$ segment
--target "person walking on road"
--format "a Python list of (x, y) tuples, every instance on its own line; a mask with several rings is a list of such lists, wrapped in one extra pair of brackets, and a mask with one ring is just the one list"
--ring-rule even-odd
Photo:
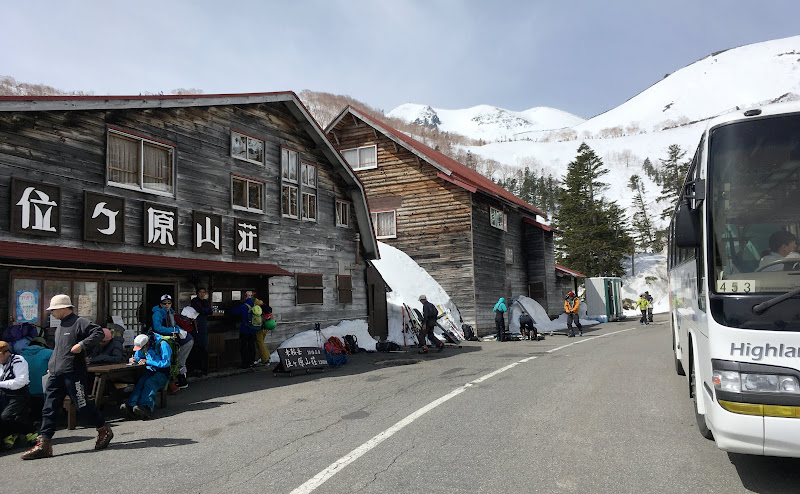
[(422, 323), (423, 327), (418, 337), (419, 349), (420, 347), (419, 353), (427, 353), (428, 347), (425, 343), (426, 335), (431, 344), (437, 346), (437, 351), (441, 352), (444, 348), (445, 344), (435, 336), (433, 328), (435, 327), (438, 314), (438, 310), (432, 303), (428, 302), (425, 295), (420, 295), (419, 300), (422, 304), (423, 308), (422, 315)]
[(647, 318), (648, 322), (653, 322), (653, 297), (650, 295), (648, 291), (645, 291), (644, 294), (648, 302), (647, 314)]
[(73, 311), (74, 307), (69, 296), (64, 294), (53, 296), (49, 307), (45, 310), (51, 311), (51, 316), (60, 321), (55, 333), (55, 345), (48, 364), (48, 378), (44, 391), (45, 399), (37, 444), (22, 455), (22, 459), (27, 460), (44, 458), (53, 456), (51, 440), (55, 432), (57, 415), (62, 406), (65, 396), (69, 395), (73, 404), (77, 407), (78, 414), (88, 419), (91, 424), (95, 426), (98, 434), (95, 445), (95, 450), (101, 450), (107, 447), (114, 435), (102, 414), (97, 410), (87, 394), (87, 372), (86, 355), (105, 337), (101, 327), (85, 318), (77, 316)]
[(495, 305), (493, 309), (495, 313), (495, 322), (497, 334), (496, 339), (501, 342), (504, 341), (505, 328), (504, 313), (507, 312), (507, 308), (505, 304), (505, 300), (502, 296)]
[(641, 314), (640, 324), (645, 325), (649, 325), (648, 316), (648, 311), (649, 303), (647, 299), (645, 294), (640, 294), (640, 298), (637, 302), (635, 307), (641, 310)]
[(582, 336), (582, 326), (579, 319), (579, 308), (580, 302), (575, 293), (570, 291), (565, 299), (564, 308), (567, 315), (567, 321), (568, 337), (574, 337), (575, 335), (572, 327), (573, 321), (577, 327), (579, 332), (579, 336)]

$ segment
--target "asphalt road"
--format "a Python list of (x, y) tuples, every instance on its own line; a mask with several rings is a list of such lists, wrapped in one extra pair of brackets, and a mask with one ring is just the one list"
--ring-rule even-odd
[(0, 456), (4, 492), (170, 492), (372, 493), (531, 492), (564, 493), (782, 493), (799, 491), (800, 460), (726, 454), (698, 434), (684, 379), (675, 374), (671, 354), (671, 341), (666, 317), (657, 315), (655, 323), (642, 328), (636, 321), (598, 325), (578, 339), (555, 335), (538, 342), (472, 342), (437, 353), (356, 354), (346, 366), (320, 374), (278, 378), (265, 370), (196, 382), (170, 399), (169, 406), (149, 422), (125, 422), (113, 409), (108, 412), (116, 435), (108, 450), (93, 452), (94, 429), (59, 430), (54, 439), (54, 458), (26, 462), (19, 459), (20, 449)]

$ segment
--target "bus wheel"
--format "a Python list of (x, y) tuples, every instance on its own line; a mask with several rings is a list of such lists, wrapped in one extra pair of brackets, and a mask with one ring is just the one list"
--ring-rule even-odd
[(673, 342), (673, 350), (674, 362), (676, 373), (680, 376), (685, 376), (685, 371), (682, 364), (681, 360), (677, 356), (676, 340), (674, 328), (672, 332), (673, 338), (672, 336)]
[(702, 391), (697, 389), (694, 365), (690, 365), (690, 384), (696, 421), (700, 434), (707, 439), (713, 439), (713, 435), (711, 431), (707, 426), (705, 418), (705, 415), (698, 412), (698, 393)]

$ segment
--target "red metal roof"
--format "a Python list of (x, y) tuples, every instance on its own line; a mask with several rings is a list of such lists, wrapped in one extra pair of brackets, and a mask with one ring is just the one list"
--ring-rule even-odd
[(555, 266), (556, 270), (561, 271), (576, 277), (586, 278), (586, 276), (585, 275), (573, 270), (571, 270), (565, 267), (555, 264)]
[[(360, 118), (390, 134), (400, 140), (414, 150), (427, 157), (431, 160), (449, 169), (451, 182), (458, 184), (455, 180), (462, 182), (492, 196), (499, 197), (513, 203), (530, 212), (546, 218), (546, 214), (513, 194), (476, 171), (410, 137), (382, 122), (373, 118), (361, 111), (351, 107), (349, 108)], [(470, 188), (460, 185), (468, 190)]]
[(87, 264), (96, 264), (120, 266), (134, 266), (186, 270), (286, 276), (293, 276), (293, 274), (273, 264), (249, 262), (234, 262), (192, 258), (104, 251), (4, 241), (0, 241), (0, 257), (73, 262)]
[(546, 231), (552, 231), (551, 227), (542, 223), (540, 223), (532, 219), (528, 218), (523, 218), (524, 222), (525, 222), (534, 226), (542, 229)]

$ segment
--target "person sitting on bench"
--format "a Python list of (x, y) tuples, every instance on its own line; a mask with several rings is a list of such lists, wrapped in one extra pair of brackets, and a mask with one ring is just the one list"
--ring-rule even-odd
[(151, 332), (147, 335), (138, 335), (134, 341), (134, 354), (129, 363), (133, 365), (146, 365), (146, 371), (136, 384), (132, 393), (128, 400), (119, 407), (121, 411), (127, 419), (139, 419), (146, 420), (152, 417), (156, 393), (166, 385), (169, 380), (172, 355), (170, 344), (157, 333)]

